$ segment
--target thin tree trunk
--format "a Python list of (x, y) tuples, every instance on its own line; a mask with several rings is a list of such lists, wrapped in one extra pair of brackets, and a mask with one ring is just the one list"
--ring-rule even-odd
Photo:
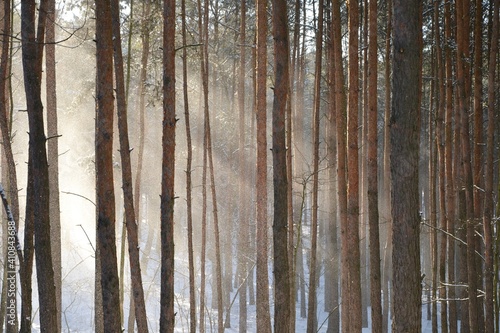
[(337, 157), (337, 161), (338, 165), (337, 170), (339, 218), (341, 237), (341, 245), (342, 275), (341, 290), (342, 296), (341, 311), (342, 317), (341, 319), (343, 332), (349, 332), (349, 307), (348, 302), (349, 292), (345, 277), (346, 267), (344, 264), (347, 253), (347, 248), (344, 243), (347, 224), (347, 189), (346, 140), (346, 120), (345, 116), (346, 108), (343, 67), (341, 39), (341, 31), (340, 0), (333, 0), (332, 4), (333, 12), (333, 25), (334, 57), (335, 62), (334, 71), (334, 75), (335, 79), (334, 83), (336, 113)]
[(499, 1), (497, 0), (494, 3), (493, 23), (488, 68), (488, 113), (486, 155), (485, 178), (485, 201), (483, 217), (485, 256), (485, 268), (484, 272), (485, 282), (485, 332), (494, 332), (494, 290), (493, 286), (495, 274), (493, 260), (493, 230), (492, 226), (493, 206), (493, 179), (494, 135), (496, 122), (495, 115), (495, 101), (496, 97), (495, 90), (495, 73), (497, 61), (498, 47), (498, 37)]
[(379, 226), (378, 191), (378, 169), (377, 156), (378, 138), (377, 134), (378, 116), (377, 69), (378, 58), (377, 49), (377, 0), (370, 0), (369, 5), (369, 15), (368, 74), (368, 102), (367, 137), (368, 163), (367, 167), (368, 187), (368, 207), (370, 256), (370, 292), (372, 327), (372, 332), (377, 333), (382, 333), (382, 312), (381, 289), (380, 248)]
[(358, 39), (359, 35), (359, 4), (355, 1), (349, 2), (348, 11), (349, 51), (348, 53), (349, 65), (348, 77), (347, 130), (347, 218), (342, 233), (344, 237), (342, 242), (343, 252), (343, 286), (343, 302), (347, 303), (347, 320), (348, 330), (345, 332), (361, 332), (362, 322), (361, 278), (360, 267), (360, 249), (359, 226), (360, 221), (359, 208), (359, 170), (358, 131), (359, 123), (358, 119), (359, 87), (359, 43)]
[(468, 74), (470, 66), (466, 60), (469, 58), (469, 31), (470, 17), (469, 8), (470, 0), (461, 0), (456, 2), (457, 32), (457, 75), (458, 101), (459, 112), (462, 114), (461, 127), (461, 143), (462, 163), (464, 175), (464, 183), (466, 199), (466, 213), (467, 247), (467, 256), (469, 320), (470, 330), (475, 333), (478, 330), (479, 312), (477, 296), (477, 279), (475, 251), (475, 247), (476, 239), (474, 221), (473, 182), (471, 159), (471, 148), (469, 128), (469, 108), (470, 86), (470, 78)]
[(393, 229), (393, 319), (392, 328), (394, 332), (421, 332), (421, 292), (420, 243), (419, 230), (420, 228), (418, 178), (419, 150), (419, 127), (421, 96), (420, 90), (421, 84), (422, 36), (421, 24), (422, 4), (417, 0), (406, 1), (394, 0), (393, 5), (394, 12), (393, 21), (394, 26), (393, 37), (393, 51), (392, 66), (393, 70), (392, 87), (391, 146), (392, 207)]
[(286, 104), (288, 100), (289, 86), (289, 42), (287, 9), (286, 0), (274, 0), (272, 8), (274, 47), (275, 57), (274, 61), (275, 77), (275, 84), (273, 104), (272, 135), (274, 202), (273, 236), (274, 264), (275, 302), (274, 329), (275, 333), (288, 333), (290, 322), (290, 294), (287, 227), (288, 220), (287, 201), (287, 179), (285, 138), (286, 138), (285, 122)]
[(175, 129), (176, 125), (175, 108), (175, 7), (175, 0), (164, 0), (163, 5), (163, 68), (164, 73), (163, 80), (163, 130), (162, 145), (163, 149), (162, 168), (161, 215), (161, 272), (160, 325), (160, 332), (164, 333), (173, 332), (175, 327), (174, 292), (174, 198), (175, 150)]
[[(3, 17), (1, 29), (3, 35), (1, 48), (0, 71), (0, 129), (2, 137), (2, 144), (5, 164), (1, 165), (3, 170), (5, 168), (7, 176), (6, 182), (7, 186), (8, 199), (11, 204), (13, 217), (14, 218), (16, 230), (19, 230), (19, 204), (17, 182), (17, 175), (14, 157), (13, 158), (11, 131), (9, 118), (7, 88), (9, 72), (10, 30), (11, 31), (11, 1), (3, 1), (2, 6), (3, 10), (0, 12)], [(9, 316), (6, 321), (6, 331), (9, 333), (17, 332), (18, 328), (17, 316), (17, 306), (13, 311), (12, 316)], [(5, 291), (7, 297), (3, 303), (4, 299), (2, 297), (2, 306), (15, 302), (17, 290), (17, 283), (13, 283), (14, 289), (9, 286), (10, 294)], [(27, 299), (23, 298), (23, 304), (28, 301), (31, 310), (31, 299)], [(0, 310), (0, 315), (5, 319), (4, 312)]]
[[(246, 203), (248, 200), (244, 182), (239, 181), (239, 228), (240, 230), (238, 240), (239, 245), (238, 248), (238, 283), (241, 287), (239, 295), (239, 332), (246, 333), (247, 329), (247, 273), (248, 267), (246, 258), (248, 254), (249, 225), (248, 212)], [(242, 0), (240, 4), (240, 30), (239, 34), (240, 40), (240, 58), (238, 78), (238, 98), (239, 120), (239, 143), (238, 147), (239, 165), (239, 172), (241, 176), (247, 174), (245, 157), (246, 159), (245, 148), (245, 87), (246, 43), (246, 0)]]
[[(484, 209), (484, 189), (485, 185), (484, 180), (484, 144), (485, 146), (483, 131), (484, 126), (483, 113), (483, 73), (482, 69), (483, 65), (483, 58), (482, 54), (483, 50), (482, 28), (483, 18), (482, 1), (475, 0), (474, 38), (473, 77), (474, 88), (473, 93), (473, 138), (471, 142), (473, 144), (471, 153), (473, 162), (472, 166), (473, 188), (473, 215), (475, 234), (481, 237), (475, 237), (475, 248), (479, 253), (483, 253), (483, 247), (482, 234), (483, 228), (482, 224)], [(479, 256), (475, 256), (476, 266), (476, 282), (478, 290), (484, 290), (483, 261)], [(478, 333), (484, 332), (484, 297), (477, 298)]]
[(21, 2), (21, 10), (22, 22), (21, 26), (22, 36), (22, 52), (25, 88), (29, 123), (29, 163), (28, 168), (32, 168), (33, 176), (33, 184), (32, 193), (27, 193), (28, 196), (33, 195), (36, 200), (34, 200), (33, 214), (37, 217), (35, 221), (35, 244), (37, 276), (39, 295), (41, 332), (59, 332), (57, 325), (57, 309), (55, 300), (56, 296), (51, 248), (49, 202), (49, 181), (45, 134), (43, 118), (43, 105), (41, 99), (41, 81), (42, 65), (43, 43), (38, 43), (34, 41), (44, 41), (47, 6), (47, 0), (40, 3), (37, 32), (35, 34), (35, 14), (36, 10), (35, 1)]
[[(202, 179), (202, 210), (201, 233), (201, 245), (200, 264), (201, 268), (200, 277), (200, 309), (199, 307), (200, 317), (199, 323), (200, 327), (200, 333), (205, 333), (205, 306), (206, 272), (206, 256), (207, 230), (207, 167), (208, 163), (207, 158), (207, 123), (205, 110), (203, 109), (204, 120), (203, 133), (203, 156)], [(205, 81), (205, 48), (203, 44), (200, 54), (201, 82), (204, 90), (200, 96), (200, 104), (205, 101), (205, 95), (208, 94), (208, 85)], [(201, 43), (204, 43), (205, 35), (203, 31), (203, 15), (202, 11), (201, 0), (197, 0), (198, 20), (198, 27)], [(205, 108), (206, 104), (202, 107)]]
[(441, 42), (440, 22), (439, 17), (439, 2), (434, 2), (434, 19), (436, 60), (435, 66), (436, 87), (436, 105), (437, 109), (436, 124), (436, 130), (438, 157), (438, 171), (439, 215), (439, 227), (441, 231), (439, 234), (439, 277), (440, 285), (439, 290), (440, 308), (441, 329), (442, 333), (448, 333), (448, 309), (446, 279), (447, 241), (448, 236), (444, 232), (447, 227), (449, 217), (446, 210), (446, 191), (445, 184), (446, 180), (445, 159), (445, 135), (444, 131), (445, 113), (445, 92), (444, 69)]
[[(202, 36), (203, 45), (202, 50), (201, 72), (203, 89), (204, 120), (205, 124), (205, 139), (206, 141), (204, 145), (207, 153), (208, 163), (208, 167), (210, 171), (211, 190), (213, 209), (215, 248), (215, 261), (216, 288), (213, 289), (217, 291), (217, 305), (218, 311), (217, 316), (218, 332), (224, 332), (223, 313), (222, 286), (222, 278), (221, 261), (219, 231), (218, 219), (217, 202), (212, 152), (212, 147), (210, 123), (208, 85), (208, 10), (209, 12), (208, 0), (204, 0), (203, 23), (202, 21), (201, 2), (198, 2), (198, 6), (200, 18), (199, 23), (200, 36)], [(200, 325), (204, 324), (200, 319)], [(204, 311), (201, 308), (200, 312)]]
[(257, 43), (256, 98), (257, 104), (256, 108), (257, 144), (257, 161), (256, 184), (257, 216), (256, 247), (257, 251), (256, 266), (257, 296), (256, 294), (257, 308), (257, 332), (270, 333), (271, 329), (269, 298), (268, 257), (268, 227), (267, 204), (268, 199), (267, 194), (267, 132), (266, 128), (267, 122), (267, 39), (268, 32), (267, 13), (267, 0), (257, 0)]
[[(428, 133), (429, 160), (428, 163), (428, 196), (429, 200), (427, 206), (430, 213), (428, 217), (430, 226), (429, 234), (429, 240), (431, 268), (431, 278), (432, 282), (431, 291), (431, 311), (432, 333), (438, 333), (438, 328), (437, 293), (438, 286), (438, 246), (437, 223), (437, 210), (436, 187), (436, 162), (437, 158), (436, 149), (436, 144), (434, 120), (434, 107), (433, 103), (434, 97), (435, 85), (434, 81), (430, 81), (430, 93), (427, 123)], [(432, 72), (431, 76), (435, 76), (434, 65), (432, 63)]]
[(190, 333), (196, 333), (196, 301), (195, 278), (193, 238), (192, 198), (192, 145), (189, 108), (188, 87), (187, 64), (187, 52), (186, 29), (186, 1), (182, 0), (181, 5), (182, 35), (182, 44), (183, 48), (182, 52), (183, 68), (182, 72), (183, 80), (184, 117), (186, 129), (187, 151), (186, 182), (187, 225), (188, 245), (189, 284), (190, 302)]
[(114, 62), (117, 102), (118, 123), (122, 177), (122, 186), (124, 199), (125, 221), (128, 237), (128, 246), (132, 285), (132, 297), (134, 300), (134, 312), (137, 323), (138, 332), (142, 333), (146, 333), (148, 329), (141, 270), (140, 265), (140, 259), (138, 233), (138, 229), (134, 207), (132, 180), (132, 170), (130, 158), (130, 147), (128, 134), (127, 106), (126, 101), (122, 50), (120, 28), (120, 17), (119, 4), (118, 0), (111, 0), (112, 21), (113, 27)]
[(317, 275), (317, 252), (318, 220), (319, 170), (320, 121), (321, 81), (323, 37), (323, 0), (319, 0), (319, 5), (318, 25), (316, 37), (316, 47), (314, 91), (313, 128), (313, 178), (312, 201), (312, 220), (310, 228), (311, 240), (309, 279), (308, 307), (307, 326), (307, 332), (312, 333), (317, 331), (317, 295), (316, 291)]
[(387, 226), (385, 235), (386, 243), (383, 262), (383, 276), (382, 280), (383, 286), (383, 314), (382, 331), (387, 333), (388, 329), (389, 313), (391, 300), (389, 296), (392, 272), (391, 266), (392, 248), (392, 220), (391, 209), (390, 150), (390, 135), (391, 97), (391, 57), (392, 13), (392, 0), (387, 0), (387, 20), (385, 50), (385, 99), (384, 122), (383, 168), (382, 194), (383, 208), (381, 212), (382, 219)]
[(54, 269), (54, 277), (56, 293), (57, 323), (58, 330), (61, 330), (62, 273), (61, 250), (61, 232), (59, 195), (58, 138), (57, 104), (56, 85), (56, 69), (55, 46), (55, 23), (56, 15), (55, 0), (49, 0), (47, 9), (46, 40), (47, 43), (45, 47), (46, 57), (46, 85), (47, 107), (47, 135), (48, 137), (47, 146), (49, 166), (49, 185), (50, 199), (49, 206), (50, 212), (52, 257)]
[[(454, 171), (453, 164), (453, 108), (452, 64), (451, 47), (447, 42), (445, 45), (445, 79), (446, 95), (445, 136), (445, 151), (446, 195), (447, 233), (455, 235), (455, 221), (457, 217), (456, 210), (456, 198), (455, 179), (456, 167)], [(455, 282), (455, 242), (451, 240), (448, 244), (448, 256), (447, 260), (448, 268), (448, 281), (451, 285), (448, 290), (448, 297), (453, 300), (456, 294), (453, 285)], [(457, 333), (457, 308), (455, 300), (449, 303), (449, 333)], [(450, 41), (452, 37), (451, 34), (451, 17), (450, 2), (445, 2), (444, 14), (445, 36), (446, 41)]]
[[(139, 136), (137, 159), (137, 164), (134, 185), (134, 211), (136, 216), (138, 227), (140, 226), (141, 216), (141, 193), (142, 175), (146, 132), (145, 123), (145, 91), (149, 53), (150, 37), (150, 29), (149, 17), (151, 10), (151, 1), (144, 1), (142, 11), (141, 43), (142, 41), (141, 62), (139, 74), (138, 97), (137, 107), (139, 115)], [(148, 225), (148, 236), (141, 262), (141, 266), (145, 268), (147, 274), (148, 261), (151, 249), (151, 243), (153, 239), (153, 227)], [(134, 324), (136, 320), (135, 315), (135, 310), (134, 297), (130, 297), (128, 325), (128, 331), (134, 331)]]

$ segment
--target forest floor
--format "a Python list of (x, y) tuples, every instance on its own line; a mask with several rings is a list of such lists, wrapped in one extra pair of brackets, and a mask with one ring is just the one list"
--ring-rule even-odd
[[(94, 321), (94, 305), (93, 301), (94, 287), (93, 283), (94, 277), (93, 267), (94, 261), (91, 255), (84, 256), (79, 250), (66, 252), (66, 259), (77, 263), (71, 268), (67, 268), (64, 277), (63, 288), (62, 333), (94, 333), (93, 325)], [(175, 285), (176, 297), (175, 304), (177, 313), (176, 318), (176, 327), (175, 332), (188, 333), (189, 329), (189, 291), (187, 261), (183, 258), (177, 258), (176, 263)], [(160, 293), (159, 268), (159, 258), (151, 258), (144, 279), (144, 288), (147, 301), (148, 324), (150, 332), (157, 332), (159, 328), (159, 297)], [(205, 329), (207, 333), (217, 332), (217, 310), (212, 308), (212, 278), (209, 260), (207, 262), (206, 313)], [(323, 311), (324, 279), (321, 275), (318, 291), (318, 333), (326, 333), (328, 312)], [(230, 299), (234, 302), (231, 308), (231, 328), (224, 330), (229, 333), (239, 332), (239, 298), (234, 289)], [(256, 305), (248, 305), (247, 332), (256, 332)], [(307, 319), (300, 317), (300, 305), (297, 305), (296, 333), (306, 332)], [(432, 323), (427, 319), (425, 306), (422, 310), (423, 317), (422, 322), (422, 333), (432, 333)], [(124, 308), (124, 326), (126, 329), (129, 307), (128, 292), (125, 297)], [(40, 333), (39, 324), (38, 309), (35, 308), (33, 332)], [(33, 305), (37, 304), (37, 295), (36, 276), (33, 280)], [(363, 333), (371, 332), (371, 321), (368, 317), (368, 327), (363, 329)], [(272, 284), (272, 266), (269, 270), (270, 282)], [(199, 307), (199, 289), (197, 289), (197, 304)], [(125, 281), (129, 281), (130, 277), (126, 274)], [(271, 315), (273, 312), (273, 306), (271, 302)], [(199, 287), (199, 277), (196, 282)], [(127, 264), (124, 269), (127, 273)]]

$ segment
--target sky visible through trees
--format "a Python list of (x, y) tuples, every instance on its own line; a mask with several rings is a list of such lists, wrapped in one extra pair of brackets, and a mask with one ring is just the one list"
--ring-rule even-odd
[(0, 0), (0, 179), (3, 203), (0, 233), (0, 332), (284, 332), (500, 332), (500, 173), (499, 70), (499, 0), (254, 0)]

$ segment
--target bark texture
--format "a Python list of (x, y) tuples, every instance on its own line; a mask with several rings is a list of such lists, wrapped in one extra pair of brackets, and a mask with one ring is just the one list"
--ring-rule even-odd
[(421, 2), (417, 0), (393, 0), (393, 46), (392, 111), (390, 124), (391, 152), (392, 202), (393, 235), (392, 239), (393, 247), (393, 319), (392, 328), (393, 332), (405, 332), (412, 333), (421, 331), (421, 284), (420, 261), (420, 228), (418, 178), (419, 148), (420, 98), (422, 48), (421, 15)]
[(287, 5), (285, 0), (274, 0), (272, 8), (274, 48), (275, 57), (274, 61), (275, 79), (272, 125), (272, 139), (274, 202), (273, 235), (274, 263), (275, 301), (274, 328), (275, 333), (288, 333), (290, 322), (290, 308), (289, 304), (290, 292), (287, 228), (288, 219), (287, 200), (287, 178), (285, 137), (286, 139), (285, 122), (286, 104), (288, 99), (289, 85), (289, 41), (288, 28)]
[(163, 0), (163, 36), (163, 130), (162, 145), (163, 149), (162, 166), (161, 197), (161, 270), (160, 321), (160, 333), (174, 332), (175, 324), (174, 299), (175, 298), (174, 289), (174, 198), (175, 152), (175, 131), (176, 127), (175, 108), (175, 0)]

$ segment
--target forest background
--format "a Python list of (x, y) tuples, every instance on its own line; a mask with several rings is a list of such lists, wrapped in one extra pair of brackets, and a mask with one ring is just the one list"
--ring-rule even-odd
[(0, 1), (0, 126), (2, 146), (1, 165), (5, 212), (2, 229), (0, 328), (6, 332), (113, 332), (184, 331), (333, 332), (389, 331), (400, 332), (499, 332), (500, 298), (498, 196), (499, 180), (498, 63), (498, 0), (415, 1), (265, 0), (134, 1), (8, 0)]

